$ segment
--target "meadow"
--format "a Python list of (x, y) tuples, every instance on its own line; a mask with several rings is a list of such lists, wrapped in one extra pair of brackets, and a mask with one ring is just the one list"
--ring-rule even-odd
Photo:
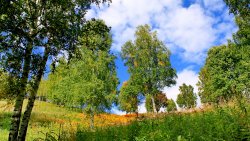
[[(121, 115), (107, 114), (100, 114), (95, 117), (95, 130), (89, 130), (89, 118), (78, 110), (74, 110), (62, 107), (49, 103), (38, 101), (36, 101), (33, 113), (31, 119), (27, 135), (27, 141), (31, 141), (35, 140), (40, 141), (44, 140), (79, 141), (123, 141), (127, 140), (132, 141), (188, 141), (186, 140), (195, 141), (203, 141), (224, 140), (228, 141), (235, 140), (240, 140), (245, 141), (250, 140), (250, 116), (249, 112), (250, 108), (248, 104), (246, 111), (244, 112), (237, 107), (239, 106), (226, 105), (215, 107), (206, 108), (201, 110), (193, 110), (171, 113), (161, 113), (156, 115), (148, 114), (140, 114), (138, 119), (134, 114), (119, 116)], [(0, 126), (0, 141), (4, 141), (7, 140), (11, 114), (11, 104), (7, 108), (5, 103), (1, 101)]]
[[(46, 136), (52, 136), (58, 140), (58, 138), (62, 138), (59, 140), (76, 140), (76, 136), (77, 130), (82, 129), (89, 130), (89, 117), (84, 114), (78, 109), (70, 109), (62, 107), (49, 103), (40, 101), (36, 101), (34, 107), (31, 118), (27, 134), (27, 141), (40, 140), (45, 140)], [(118, 125), (128, 125), (131, 121), (135, 119), (135, 115), (129, 116), (121, 116), (113, 114), (100, 114), (95, 116), (95, 126), (98, 127)], [(8, 140), (8, 134), (11, 118), (12, 105), (2, 101), (0, 103), (0, 141), (4, 141)], [(23, 105), (26, 106), (27, 102), (26, 100)]]

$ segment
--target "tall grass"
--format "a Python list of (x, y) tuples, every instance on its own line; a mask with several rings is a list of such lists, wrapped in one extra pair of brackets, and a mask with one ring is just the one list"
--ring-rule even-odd
[(245, 141), (250, 140), (250, 118), (249, 114), (245, 114), (240, 112), (237, 108), (227, 107), (219, 107), (212, 111), (195, 113), (177, 114), (166, 115), (165, 117), (154, 119), (149, 119), (141, 121), (136, 121), (131, 124), (127, 126), (116, 126), (103, 128), (99, 128), (95, 131), (83, 130), (78, 131), (77, 136), (77, 140), (80, 141), (84, 140), (89, 141), (129, 141), (167, 141), (178, 140), (185, 141), (183, 140), (198, 141), (205, 141), (224, 140), (229, 141), (240, 140)]
[[(34, 107), (29, 124), (27, 135), (27, 141), (40, 140), (53, 140), (53, 138), (57, 140), (68, 141), (74, 141), (76, 136), (77, 128), (85, 129), (89, 129), (89, 120), (87, 116), (77, 110), (73, 110), (63, 107), (58, 106), (51, 103), (42, 102), (40, 101), (36, 101)], [(10, 125), (13, 105), (7, 105), (7, 103), (3, 101), (0, 101), (0, 141), (4, 141), (8, 140), (8, 136)], [(128, 117), (111, 114), (101, 114), (95, 116), (95, 127), (114, 125), (129, 124), (135, 117)], [(26, 99), (24, 102), (24, 107), (26, 107), (27, 101)]]
[[(28, 130), (27, 137), (27, 141), (31, 141), (35, 140), (40, 141), (48, 140), (69, 141), (148, 141), (184, 141), (188, 140), (193, 141), (205, 141), (224, 140), (228, 141), (235, 140), (240, 140), (245, 141), (250, 140), (250, 107), (248, 104), (246, 112), (243, 111), (234, 104), (216, 108), (210, 108), (204, 111), (194, 111), (192, 110), (180, 113), (162, 114), (154, 118), (151, 114), (139, 115), (143, 119), (134, 120), (135, 115), (131, 115), (121, 116), (109, 114), (103, 114), (95, 116), (96, 130), (89, 130), (89, 120), (81, 113), (63, 108), (49, 103), (41, 102), (36, 102)], [(7, 140), (10, 122), (11, 112), (7, 111), (0, 111), (0, 141), (4, 141)]]

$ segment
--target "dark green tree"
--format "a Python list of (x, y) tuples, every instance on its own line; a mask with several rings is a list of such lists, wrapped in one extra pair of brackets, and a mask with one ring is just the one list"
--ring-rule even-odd
[(246, 46), (249, 48), (250, 42), (250, 1), (248, 0), (224, 0), (229, 7), (230, 13), (232, 13), (235, 15), (235, 19), (237, 26), (238, 24), (239, 29), (235, 35), (234, 33), (234, 42), (239, 45)]
[(233, 35), (233, 41), (229, 41), (227, 45), (223, 45), (216, 47), (211, 48), (208, 52), (208, 56), (206, 62), (204, 66), (201, 70), (199, 74), (199, 80), (198, 84), (199, 90), (199, 94), (203, 102), (220, 102), (229, 100), (236, 97), (240, 101), (244, 96), (249, 98), (250, 92), (250, 80), (249, 82), (250, 74), (250, 38), (250, 7), (249, 9), (250, 1), (248, 0), (224, 0), (229, 7), (230, 13), (234, 13), (236, 23), (240, 29)]
[(197, 98), (193, 90), (194, 89), (191, 85), (187, 85), (184, 83), (183, 85), (179, 87), (180, 94), (178, 95), (177, 100), (177, 105), (178, 103), (179, 107), (184, 108), (191, 108), (196, 106), (196, 100)]
[(171, 99), (168, 99), (167, 104), (167, 111), (170, 112), (176, 111), (177, 109), (175, 102)]
[(246, 53), (239, 51), (237, 45), (230, 43), (226, 46), (222, 46), (214, 47), (209, 50), (205, 65), (201, 70), (199, 76), (199, 83), (198, 81), (199, 92), (202, 102), (213, 102), (218, 103), (227, 101), (234, 97), (248, 96), (250, 83), (249, 79), (250, 75), (250, 66), (248, 62), (245, 57), (247, 57)]
[[(62, 0), (57, 1), (51, 0), (21, 0), (17, 1), (9, 0), (1, 0), (0, 11), (0, 47), (1, 65), (11, 76), (15, 76), (17, 81), (18, 91), (13, 92), (17, 95), (15, 103), (13, 115), (11, 120), (11, 124), (9, 137), (9, 141), (14, 141), (25, 140), (28, 124), (39, 84), (46, 67), (47, 60), (51, 58), (53, 59), (63, 52), (67, 52), (69, 55), (69, 60), (73, 54), (74, 54), (79, 33), (81, 33), (81, 28), (85, 21), (84, 17), (87, 9), (89, 9), (91, 4), (94, 3), (98, 4), (102, 2), (106, 2), (106, 0), (76, 0), (72, 1)], [(23, 105), (23, 101), (26, 93), (26, 88), (29, 80), (32, 89), (30, 94), (28, 103), (22, 121), (21, 118), (21, 113)]]
[(133, 112), (138, 113), (138, 106), (140, 102), (138, 98), (139, 93), (139, 89), (129, 81), (125, 81), (122, 86), (120, 92), (118, 96), (118, 100), (119, 108), (120, 110), (125, 111), (128, 113)]
[(124, 44), (122, 48), (122, 57), (125, 62), (125, 65), (128, 66), (128, 71), (134, 84), (141, 86), (140, 92), (147, 96), (151, 97), (153, 107), (155, 113), (156, 109), (154, 95), (157, 94), (158, 90), (166, 86), (170, 86), (176, 83), (175, 80), (176, 76), (176, 72), (172, 67), (170, 61), (170, 52), (164, 44), (163, 42), (158, 39), (156, 32), (152, 32), (149, 25), (146, 25), (137, 27), (137, 30), (135, 34), (135, 42), (129, 41)]

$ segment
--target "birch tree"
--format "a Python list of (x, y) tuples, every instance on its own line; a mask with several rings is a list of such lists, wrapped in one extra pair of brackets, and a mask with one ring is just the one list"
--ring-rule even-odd
[[(81, 28), (85, 21), (84, 17), (91, 4), (94, 3), (99, 4), (103, 2), (108, 2), (105, 0), (76, 0), (72, 1), (64, 0), (20, 0), (16, 1), (12, 0), (0, 0), (0, 41), (1, 65), (5, 70), (16, 77), (18, 85), (18, 90), (14, 92), (17, 95), (11, 120), (11, 124), (9, 136), (9, 141), (14, 141), (25, 140), (28, 124), (39, 84), (46, 67), (46, 64), (49, 58), (53, 59), (59, 54), (63, 52), (68, 52), (70, 58), (74, 53), (79, 33), (81, 33)], [(29, 100), (23, 117), (21, 121), (21, 113), (23, 105), (23, 101), (26, 93), (27, 82), (31, 80), (32, 91), (29, 97)]]
[(158, 39), (156, 32), (152, 32), (149, 25), (146, 25), (137, 27), (135, 34), (135, 42), (130, 41), (126, 42), (122, 47), (122, 57), (125, 62), (125, 64), (128, 68), (128, 71), (131, 75), (132, 79), (136, 85), (139, 85), (143, 88), (139, 91), (146, 96), (152, 97), (151, 98), (153, 106), (153, 111), (156, 112), (156, 109), (154, 96), (158, 91), (166, 86), (171, 86), (175, 84), (176, 72), (172, 67), (170, 61), (170, 52), (164, 44), (163, 42)]

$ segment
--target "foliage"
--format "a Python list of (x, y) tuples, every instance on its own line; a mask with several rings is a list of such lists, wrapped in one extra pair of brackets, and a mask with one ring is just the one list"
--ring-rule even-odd
[(235, 19), (237, 26), (238, 24), (239, 29), (235, 35), (234, 33), (234, 42), (239, 45), (244, 46), (246, 46), (247, 45), (249, 49), (250, 41), (250, 1), (248, 0), (224, 0), (229, 7), (230, 12), (234, 14), (235, 15)]
[(167, 104), (167, 111), (170, 112), (177, 111), (177, 108), (175, 103), (174, 100), (170, 99), (168, 99)]
[(0, 69), (0, 85), (1, 83), (0, 88), (0, 100), (3, 99), (11, 101), (12, 100), (16, 97), (16, 95), (15, 90), (16, 92), (18, 88), (17, 81), (15, 78), (16, 77), (11, 77), (9, 74), (4, 71)]
[[(161, 108), (166, 108), (168, 105), (168, 100), (165, 94), (160, 91), (155, 95), (154, 96), (155, 103), (156, 109), (156, 111), (159, 112)], [(147, 110), (147, 112), (151, 112), (153, 111), (153, 107), (151, 98), (150, 96), (146, 96), (146, 101), (145, 105)]]
[[(51, 74), (49, 77), (50, 88), (49, 93), (50, 94), (49, 98), (57, 103), (70, 107), (82, 107), (83, 110), (91, 116), (95, 113), (103, 112), (110, 109), (116, 97), (116, 88), (118, 84), (118, 79), (116, 75), (116, 70), (114, 61), (115, 57), (114, 55), (109, 53), (109, 50), (111, 46), (111, 37), (109, 33), (110, 29), (106, 26), (104, 22), (100, 20), (92, 20), (88, 21), (86, 25), (91, 27), (95, 31), (89, 30), (87, 32), (91, 32), (92, 36), (85, 35), (81, 37), (81, 48), (79, 48), (79, 57), (75, 57), (71, 59), (69, 63), (68, 63), (63, 60), (61, 60), (56, 70), (55, 74)], [(102, 32), (106, 33), (93, 32), (98, 30), (96, 28), (102, 28)], [(103, 27), (107, 27), (105, 31)], [(88, 37), (85, 41), (85, 36)]]
[(199, 83), (198, 81), (199, 90), (199, 94), (203, 102), (220, 102), (231, 99), (233, 97), (239, 97), (244, 96), (248, 97), (249, 93), (249, 89), (250, 83), (249, 79), (250, 75), (250, 64), (246, 61), (250, 59), (249, 52), (243, 52), (234, 44), (229, 43), (228, 46), (222, 46), (214, 47), (209, 50), (205, 65), (201, 70), (199, 77)]
[(49, 88), (47, 80), (43, 79), (41, 81), (37, 92), (37, 96), (38, 96), (40, 100), (45, 101), (47, 96), (48, 90), (48, 86)]
[(184, 83), (183, 85), (179, 87), (180, 94), (178, 95), (177, 100), (178, 101), (176, 101), (178, 105), (182, 108), (191, 108), (196, 106), (196, 100), (197, 98), (193, 90), (194, 89), (191, 85), (187, 85)]
[(211, 48), (208, 52), (208, 56), (205, 65), (201, 70), (199, 74), (199, 80), (198, 84), (199, 88), (199, 94), (203, 102), (221, 102), (232, 98), (233, 97), (237, 97), (239, 101), (244, 97), (249, 97), (250, 93), (250, 80), (249, 82), (250, 74), (250, 62), (249, 64), (250, 56), (250, 22), (250, 18), (249, 1), (245, 0), (240, 1), (234, 0), (224, 0), (229, 7), (230, 12), (234, 14), (236, 19), (236, 24), (238, 25), (239, 29), (235, 35), (234, 33), (234, 40), (227, 43), (229, 44)]
[(119, 108), (120, 110), (125, 111), (128, 113), (133, 112), (138, 112), (138, 106), (140, 101), (138, 99), (139, 90), (137, 86), (136, 88), (136, 85), (132, 85), (134, 84), (130, 82), (132, 81), (125, 81), (122, 86), (120, 92), (118, 96), (118, 100)]
[[(170, 52), (163, 43), (163, 42), (158, 39), (156, 32), (151, 32), (150, 25), (146, 25), (137, 27), (137, 31), (135, 33), (135, 42), (129, 41), (125, 43), (122, 48), (122, 54), (121, 54), (126, 66), (128, 66), (128, 71), (131, 75), (130, 79), (135, 84), (141, 86), (140, 92), (145, 95), (150, 95), (152, 99), (159, 89), (168, 86), (175, 84), (176, 72), (171, 66), (170, 59)], [(152, 100), (154, 109), (156, 111), (155, 107), (154, 100)]]

